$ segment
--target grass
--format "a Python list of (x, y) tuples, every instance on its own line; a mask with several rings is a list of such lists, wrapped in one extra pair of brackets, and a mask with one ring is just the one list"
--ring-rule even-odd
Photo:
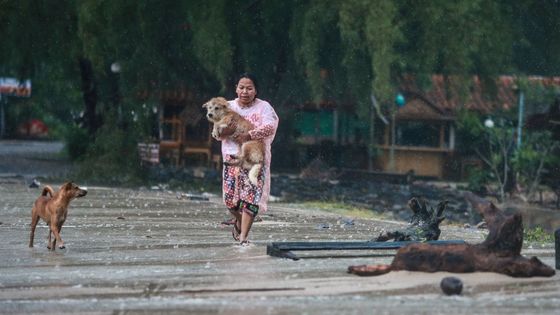
[(314, 201), (302, 202), (305, 207), (317, 209), (323, 211), (330, 213), (338, 214), (344, 216), (356, 218), (383, 219), (388, 219), (388, 216), (383, 214), (377, 213), (370, 209), (360, 207), (345, 203), (337, 202)]
[(554, 238), (552, 233), (547, 232), (546, 230), (541, 227), (537, 226), (537, 227), (530, 229), (524, 229), (524, 232), (523, 239), (528, 242), (548, 243), (552, 243), (554, 242)]

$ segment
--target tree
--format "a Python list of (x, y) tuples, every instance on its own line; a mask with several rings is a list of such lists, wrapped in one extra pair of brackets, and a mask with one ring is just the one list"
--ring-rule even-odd
[(555, 156), (551, 153), (560, 147), (560, 142), (552, 139), (552, 135), (550, 131), (537, 132), (527, 133), (524, 138), (522, 145), (516, 152), (512, 160), (514, 169), (520, 176), (519, 182), (527, 188), (527, 195), (529, 199), (534, 198), (537, 191), (538, 187), (542, 180), (542, 176), (548, 166), (555, 160)]
[[(21, 79), (31, 79), (33, 87), (32, 99), (24, 101), (26, 105), (32, 107), (33, 113), (44, 119), (52, 120), (53, 124), (68, 124), (79, 109), (80, 92), (78, 76), (79, 70), (76, 63), (69, 62), (77, 50), (77, 24), (74, 1), (66, 0), (53, 2), (47, 1), (4, 1), (0, 2), (0, 36), (4, 44), (0, 48), (0, 76), (9, 76)], [(10, 108), (13, 115), (16, 108)]]
[(558, 36), (558, 30), (560, 27), (560, 2), (553, 0), (533, 1), (535, 0), (524, 0), (522, 1), (515, 1), (508, 5), (511, 9), (512, 18), (511, 29), (508, 33), (512, 33), (515, 40), (512, 48), (513, 54), (513, 63), (520, 72), (527, 74), (538, 74), (548, 76), (559, 75), (560, 71), (560, 56), (557, 51), (560, 51), (560, 36)]
[(515, 138), (513, 125), (506, 119), (505, 112), (494, 126), (484, 126), (479, 115), (475, 113), (464, 110), (459, 113), (459, 118), (457, 123), (460, 142), (462, 147), (472, 149), (488, 168), (488, 171), (493, 175), (493, 179), (497, 182), (500, 200), (505, 200), (506, 190), (512, 179), (511, 159), (514, 153)]
[[(187, 86), (202, 99), (219, 94), (233, 97), (235, 76), (242, 71), (254, 71), (261, 80), (260, 96), (270, 100), (282, 117), (289, 117), (298, 108), (289, 105), (326, 101), (337, 106), (353, 105), (359, 119), (375, 121), (371, 106), (371, 95), (375, 96), (385, 111), (391, 109), (400, 76), (412, 73), (422, 82), (433, 73), (466, 78), (473, 74), (489, 78), (504, 72), (558, 74), (558, 47), (560, 40), (556, 30), (560, 21), (559, 6), (556, 0), (491, 1), (475, 0), (444, 1), (386, 0), (289, 0), (281, 1), (203, 0), (154, 2), (149, 0), (95, 1), (91, 0), (19, 1), (0, 0), (0, 36), (5, 44), (0, 47), (0, 75), (32, 79), (34, 88), (31, 104), (62, 125), (68, 125), (80, 110), (84, 109), (86, 126), (93, 138), (101, 126), (117, 121), (102, 116), (113, 115), (118, 81), (118, 101), (125, 119), (130, 121), (147, 107), (157, 104), (159, 92)], [(469, 93), (469, 80), (456, 82), (454, 93)], [(290, 130), (280, 128), (278, 140), (291, 141)], [(117, 76), (110, 71), (110, 64), (120, 62), (122, 70)], [(151, 98), (139, 100), (138, 93), (151, 92)], [(374, 138), (373, 123), (370, 135)], [(494, 80), (486, 80), (491, 87)]]

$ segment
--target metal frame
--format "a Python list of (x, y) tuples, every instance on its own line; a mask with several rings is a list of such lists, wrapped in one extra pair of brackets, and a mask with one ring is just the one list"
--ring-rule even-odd
[[(294, 260), (298, 260), (301, 258), (291, 252), (292, 251), (335, 250), (383, 250), (398, 249), (406, 245), (414, 243), (421, 243), (416, 241), (405, 241), (383, 242), (368, 241), (360, 242), (354, 242), (340, 241), (330, 242), (324, 241), (326, 242), (273, 242), (267, 245), (267, 254), (273, 257), (286, 258)], [(439, 245), (460, 244), (464, 244), (465, 240), (439, 240), (437, 241), (426, 241), (427, 244)]]

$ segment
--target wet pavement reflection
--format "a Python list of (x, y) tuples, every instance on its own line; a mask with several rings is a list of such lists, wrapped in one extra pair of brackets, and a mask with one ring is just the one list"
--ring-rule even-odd
[[(463, 296), (445, 297), (439, 288), (439, 281), (449, 273), (430, 274), (406, 272), (394, 272), (380, 277), (362, 278), (346, 274), (348, 265), (379, 263), (391, 263), (393, 251), (341, 251), (297, 252), (304, 259), (293, 261), (266, 256), (266, 243), (289, 241), (368, 240), (387, 230), (402, 226), (405, 222), (347, 217), (296, 204), (272, 203), (262, 222), (254, 223), (250, 247), (239, 247), (231, 237), (230, 227), (219, 224), (228, 217), (218, 196), (207, 195), (208, 201), (176, 198), (178, 192), (162, 190), (90, 187), (88, 195), (71, 203), (68, 217), (61, 234), (66, 246), (64, 250), (48, 251), (46, 247), (47, 226), (40, 222), (35, 235), (35, 248), (28, 248), (31, 205), (40, 192), (17, 180), (2, 180), (0, 184), (0, 235), (3, 241), (0, 248), (0, 314), (50, 314), (181, 313), (212, 314), (216, 313), (271, 314), (339, 314), (390, 313), (407, 314), (432, 313), (555, 313), (560, 306), (560, 283), (558, 275), (552, 278), (515, 279), (500, 275), (479, 273), (459, 276), (466, 283)], [(444, 239), (464, 239), (469, 242), (480, 242), (487, 231), (455, 225), (444, 225), (442, 235)], [(551, 266), (554, 262), (553, 244), (543, 244), (524, 249), (524, 254), (537, 256)]]

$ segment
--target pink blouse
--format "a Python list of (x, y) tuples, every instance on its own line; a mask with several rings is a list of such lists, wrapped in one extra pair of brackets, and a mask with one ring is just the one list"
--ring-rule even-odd
[[(266, 101), (255, 98), (253, 105), (249, 107), (240, 107), (237, 99), (228, 102), (231, 109), (238, 113), (253, 124), (256, 128), (249, 132), (251, 139), (256, 140), (263, 139), (265, 146), (265, 179), (262, 196), (259, 205), (259, 211), (265, 212), (267, 209), (267, 203), (270, 191), (270, 172), (271, 150), (271, 144), (274, 139), (278, 125), (279, 119), (271, 105)], [(238, 145), (233, 141), (225, 138), (222, 142), (222, 154), (225, 159), (225, 155), (238, 154)]]

